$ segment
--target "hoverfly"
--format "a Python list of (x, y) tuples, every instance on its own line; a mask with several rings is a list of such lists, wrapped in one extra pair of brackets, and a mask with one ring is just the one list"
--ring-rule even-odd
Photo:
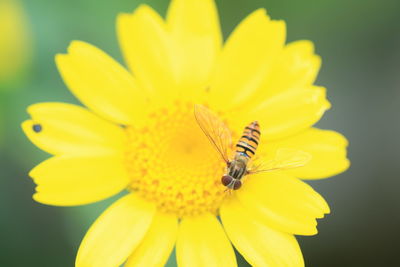
[(300, 150), (284, 148), (278, 149), (274, 159), (270, 160), (258, 165), (256, 165), (251, 162), (258, 146), (259, 140), (261, 134), (258, 122), (254, 121), (245, 127), (242, 135), (237, 143), (233, 158), (231, 160), (228, 155), (233, 151), (231, 133), (225, 124), (212, 111), (201, 105), (195, 105), (194, 110), (196, 120), (201, 129), (225, 162), (227, 167), (226, 173), (222, 176), (221, 181), (223, 185), (227, 187), (227, 190), (236, 190), (240, 188), (242, 184), (242, 178), (247, 175), (263, 172), (267, 172), (277, 170), (284, 170), (303, 166), (311, 159), (311, 155)]

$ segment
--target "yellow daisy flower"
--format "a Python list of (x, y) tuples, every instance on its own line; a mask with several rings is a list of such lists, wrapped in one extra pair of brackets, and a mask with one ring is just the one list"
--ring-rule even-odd
[[(54, 156), (33, 169), (30, 174), (37, 186), (33, 199), (44, 204), (66, 206), (87, 204), (107, 198), (124, 190), (129, 192), (105, 210), (88, 231), (81, 244), (76, 261), (78, 267), (121, 266), (163, 266), (175, 246), (178, 266), (237, 266), (233, 245), (252, 266), (304, 266), (303, 257), (294, 235), (316, 235), (316, 218), (321, 218), (330, 211), (323, 198), (299, 178), (312, 179), (324, 178), (340, 173), (349, 167), (346, 157), (347, 140), (336, 132), (311, 128), (329, 107), (324, 88), (313, 85), (320, 66), (320, 58), (314, 54), (312, 42), (302, 40), (285, 45), (285, 22), (271, 20), (263, 9), (255, 11), (239, 24), (224, 45), (214, 0), (172, 0), (165, 20), (147, 5), (140, 6), (131, 14), (120, 14), (117, 20), (118, 36), (129, 71), (96, 47), (80, 41), (73, 41), (66, 54), (56, 56), (56, 62), (62, 77), (72, 92), (87, 108), (65, 103), (42, 103), (29, 106), (28, 111), (32, 118), (23, 123), (23, 130), (33, 143)], [(257, 154), (264, 160), (271, 159), (279, 148), (301, 149), (313, 156), (306, 166), (290, 170), (262, 173), (246, 177), (241, 188), (228, 194), (221, 182), (226, 166), (196, 123), (193, 111), (195, 103), (206, 105), (225, 121), (234, 137), (238, 137), (248, 123), (258, 120), (262, 134)]]

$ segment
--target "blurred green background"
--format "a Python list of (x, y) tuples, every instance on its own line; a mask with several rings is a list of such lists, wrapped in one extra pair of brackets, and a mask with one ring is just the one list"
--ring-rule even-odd
[[(309, 39), (315, 43), (317, 52), (324, 60), (317, 84), (328, 87), (328, 96), (333, 105), (318, 125), (322, 128), (335, 129), (350, 139), (349, 156), (353, 164), (348, 171), (332, 179), (311, 182), (312, 186), (326, 198), (333, 212), (319, 223), (319, 235), (311, 237), (299, 237), (307, 266), (319, 267), (342, 266), (398, 266), (400, 227), (400, 119), (400, 0), (341, 0), (331, 1), (309, 0), (298, 1), (266, 0), (217, 0), (224, 36), (227, 37), (237, 23), (256, 8), (265, 7), (273, 19), (284, 19), (288, 26), (288, 40)], [(25, 10), (32, 36), (33, 61), (19, 72), (18, 77), (0, 84), (0, 266), (13, 266), (68, 267), (73, 266), (76, 252), (82, 237), (91, 223), (112, 200), (83, 207), (66, 208), (45, 206), (34, 202), (31, 197), (35, 187), (27, 174), (31, 168), (49, 156), (32, 145), (23, 135), (19, 125), (27, 116), (25, 109), (30, 104), (43, 101), (57, 101), (77, 103), (61, 80), (54, 63), (54, 54), (65, 51), (71, 40), (84, 40), (101, 48), (122, 62), (115, 32), (115, 17), (120, 12), (131, 12), (139, 3), (148, 3), (164, 15), (169, 1), (153, 0), (57, 0), (26, 0), (21, 2)], [(173, 256), (167, 266), (176, 266)], [(241, 259), (241, 266), (249, 266)]]

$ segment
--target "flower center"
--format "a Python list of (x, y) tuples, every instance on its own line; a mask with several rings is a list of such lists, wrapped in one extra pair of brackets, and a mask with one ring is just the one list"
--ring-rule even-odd
[(181, 217), (199, 214), (205, 212), (211, 212), (216, 213), (225, 195), (225, 189), (220, 180), (225, 168), (225, 164), (215, 150), (196, 122), (193, 111), (193, 104), (176, 103), (172, 108), (158, 110), (151, 115), (146, 127), (141, 129), (130, 127), (126, 129), (128, 136), (128, 143), (126, 157), (126, 163), (132, 181), (130, 187), (144, 198), (155, 203), (162, 211), (176, 214)]

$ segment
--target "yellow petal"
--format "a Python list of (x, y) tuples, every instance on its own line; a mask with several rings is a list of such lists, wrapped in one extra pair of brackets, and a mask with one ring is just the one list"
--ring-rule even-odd
[(346, 156), (346, 149), (348, 142), (344, 136), (334, 131), (313, 128), (283, 140), (272, 143), (264, 140), (260, 147), (265, 147), (261, 153), (272, 155), (281, 147), (298, 149), (307, 152), (312, 155), (312, 159), (305, 166), (288, 171), (287, 172), (297, 177), (308, 179), (315, 179), (324, 178), (341, 173), (349, 167), (350, 163)]
[(28, 112), (33, 119), (23, 122), (22, 128), (29, 139), (37, 146), (48, 153), (56, 155), (64, 154), (73, 155), (85, 155), (90, 154), (94, 155), (122, 153), (126, 140), (126, 136), (121, 128), (109, 122), (98, 117), (84, 108), (75, 105), (62, 103), (41, 103), (32, 105), (28, 108)]
[(117, 31), (123, 54), (128, 65), (141, 85), (152, 95), (152, 101), (171, 101), (176, 98), (178, 94), (176, 68), (176, 62), (174, 58), (171, 39), (167, 32), (165, 23), (161, 17), (152, 9), (146, 5), (142, 5), (132, 14), (120, 14), (117, 19)]
[(171, 215), (167, 215), (159, 212), (154, 215), (153, 221), (149, 229), (141, 243), (129, 258), (123, 267), (139, 267), (143, 266), (150, 267), (163, 267), (166, 263), (174, 247), (177, 236), (178, 228), (178, 222), (176, 217)]
[(298, 235), (312, 235), (317, 233), (316, 224), (317, 226), (316, 218), (322, 218), (324, 214), (329, 213), (329, 207), (325, 200), (307, 184), (298, 179), (279, 172), (272, 172), (270, 173), (262, 173), (248, 176), (244, 182), (242, 187), (237, 193), (237, 197), (251, 214), (259, 220), (272, 227), (281, 231)]
[(211, 100), (214, 106), (224, 105), (228, 109), (238, 104), (253, 93), (258, 89), (266, 74), (271, 67), (277, 54), (279, 54), (284, 44), (286, 36), (286, 30), (284, 21), (271, 21), (264, 9), (259, 9), (248, 16), (235, 30), (229, 38), (217, 63), (217, 67), (215, 75), (211, 83), (210, 93), (212, 98)]
[(137, 196), (131, 193), (123, 197), (106, 209), (90, 228), (86, 234), (80, 246), (76, 261), (76, 267), (116, 267), (120, 266), (140, 243), (151, 225), (152, 219), (155, 212), (155, 207), (151, 204), (141, 199)]
[(210, 78), (210, 74), (214, 67), (215, 60), (221, 49), (222, 38), (216, 6), (213, 0), (172, 0), (167, 15), (167, 25), (175, 45), (174, 58), (178, 65), (177, 73), (179, 81), (185, 88), (184, 94), (191, 93), (195, 93), (201, 90), (205, 91)]
[(302, 41), (298, 41), (288, 44), (283, 50), (280, 56), (278, 57), (271, 70), (265, 78), (260, 88), (255, 95), (253, 102), (257, 99), (265, 99), (277, 94), (281, 93), (287, 90), (300, 89), (311, 86), (314, 82), (317, 76), (321, 64), (321, 60), (319, 56), (314, 54), (314, 47), (312, 42), (303, 40)]
[(260, 124), (262, 139), (270, 141), (274, 139), (281, 139), (299, 132), (310, 127), (320, 119), (326, 110), (330, 108), (330, 104), (326, 98), (326, 92), (325, 88), (319, 87), (314, 87), (307, 89), (286, 91), (286, 92), (265, 100), (263, 103), (253, 108), (248, 113), (238, 109), (235, 114), (231, 116), (232, 124), (239, 129), (243, 129), (243, 126), (256, 119)]
[(179, 229), (176, 247), (177, 261), (179, 267), (201, 267), (205, 266), (210, 267), (221, 267), (226, 266), (228, 267), (237, 266), (235, 255), (232, 247), (222, 227), (216, 218), (210, 214), (206, 214), (199, 217), (190, 217), (182, 219)]
[(145, 113), (148, 105), (144, 91), (138, 88), (131, 74), (128, 72), (119, 64), (101, 50), (89, 44), (79, 41), (73, 41), (68, 49), (68, 54), (56, 56), (56, 62), (62, 77), (69, 88), (73, 93), (81, 102), (100, 115), (117, 123), (128, 125), (143, 123), (144, 118), (143, 113)]
[(303, 267), (304, 263), (301, 251), (297, 242), (294, 236), (276, 230), (252, 218), (245, 208), (243, 208), (237, 199), (233, 198), (224, 203), (220, 210), (221, 219), (227, 234), (237, 250), (241, 253), (248, 263), (256, 267), (284, 267)]
[(37, 192), (34, 196), (35, 200), (44, 204), (64, 206), (69, 206), (86, 204), (98, 201), (114, 195), (126, 188), (130, 181), (121, 158), (114, 156), (80, 157), (62, 156), (56, 156), (45, 161), (34, 168), (30, 173), (30, 175), (38, 186), (36, 187)]

